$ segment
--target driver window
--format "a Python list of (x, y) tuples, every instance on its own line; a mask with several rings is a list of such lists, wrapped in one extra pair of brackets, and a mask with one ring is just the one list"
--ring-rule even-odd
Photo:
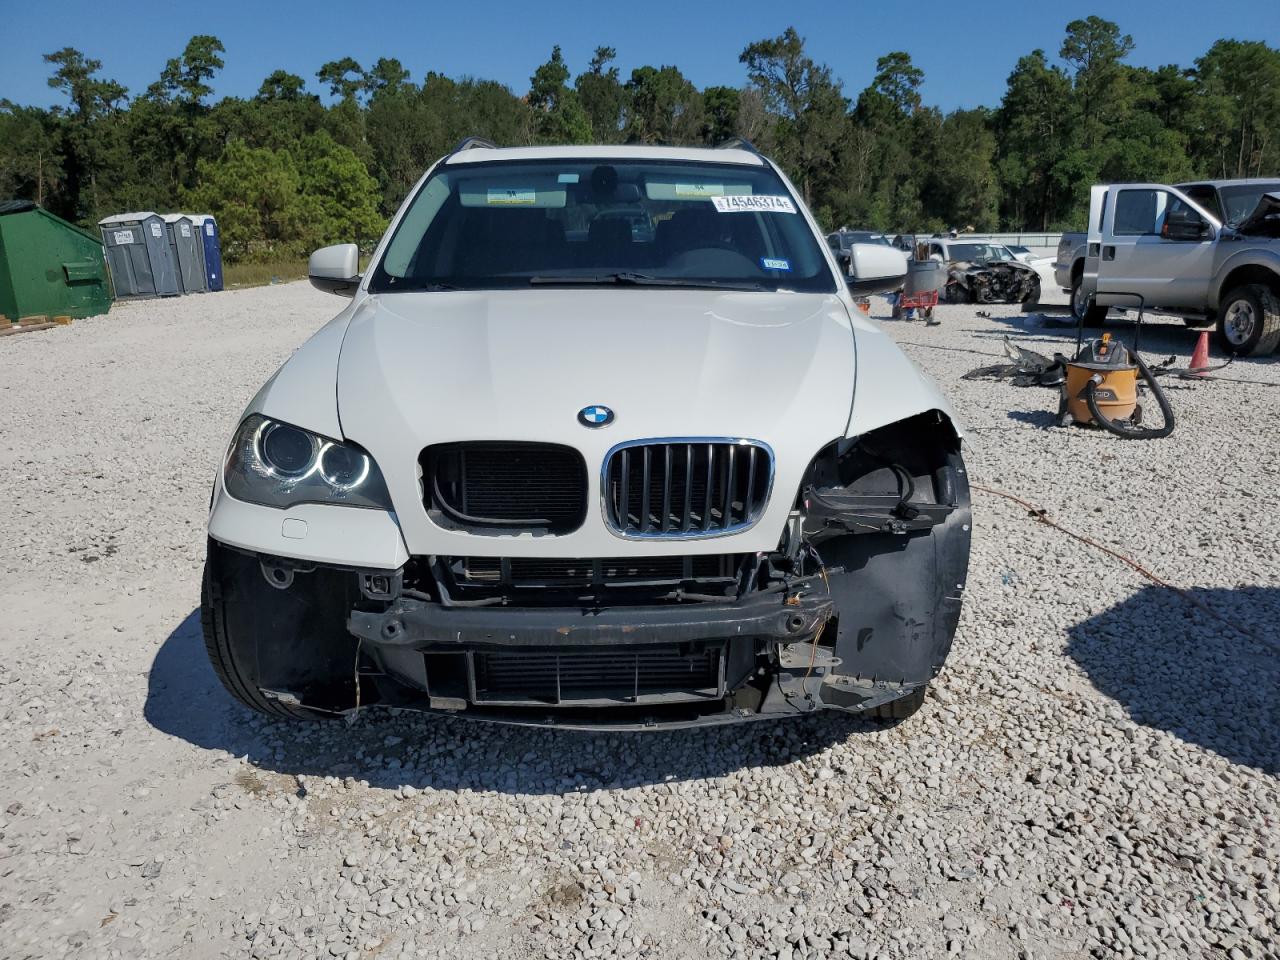
[(1168, 195), (1163, 191), (1148, 189), (1130, 189), (1120, 191), (1116, 198), (1113, 233), (1117, 236), (1152, 236), (1159, 235), (1167, 205)]
[(1220, 220), (1225, 218), (1215, 189), (1211, 187), (1192, 187), (1183, 190), (1189, 197), (1211, 212), (1216, 214)]

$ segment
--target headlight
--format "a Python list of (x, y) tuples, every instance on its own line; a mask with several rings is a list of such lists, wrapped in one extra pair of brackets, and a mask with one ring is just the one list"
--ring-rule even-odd
[(381, 473), (370, 456), (355, 446), (331, 440), (290, 425), (255, 414), (247, 418), (237, 430), (226, 461), (224, 479), (227, 492), (236, 499), (284, 509), (300, 503), (329, 503), (392, 510), (390, 499)]

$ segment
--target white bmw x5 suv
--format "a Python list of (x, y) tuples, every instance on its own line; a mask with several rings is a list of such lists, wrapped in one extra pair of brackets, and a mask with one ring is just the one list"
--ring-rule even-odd
[(970, 547), (970, 502), (958, 427), (948, 402), (875, 323), (856, 309), (849, 293), (898, 287), (907, 267), (899, 252), (879, 245), (855, 247), (843, 277), (813, 219), (782, 172), (742, 140), (715, 150), (610, 146), (500, 149), (472, 138), (430, 168), (401, 208), (361, 277), (352, 244), (316, 251), (309, 270), (314, 285), (351, 298), (349, 306), (305, 343), (255, 395), (236, 429), (213, 493), (202, 607), (206, 644), (216, 672), (233, 697), (264, 714), (293, 718), (337, 716), (374, 703), (501, 721), (601, 728), (711, 724), (837, 709), (895, 719), (914, 711), (949, 651), (959, 616)]

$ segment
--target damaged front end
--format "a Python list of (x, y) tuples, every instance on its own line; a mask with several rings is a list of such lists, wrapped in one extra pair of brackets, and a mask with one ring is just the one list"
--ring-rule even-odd
[(980, 263), (957, 261), (948, 265), (947, 297), (949, 302), (972, 303), (1021, 303), (1038, 300), (1040, 293), (1040, 280), (1035, 270), (1025, 265), (1011, 261)]
[(590, 728), (712, 724), (836, 709), (870, 714), (923, 690), (947, 657), (958, 622), (970, 545), (969, 492), (958, 439), (947, 418), (932, 411), (828, 446), (812, 461), (776, 552), (580, 559), (418, 556), (397, 570), (342, 568), (256, 555), (211, 541), (206, 585), (209, 620), (240, 648), (235, 658), (257, 672), (246, 680), (273, 701), (313, 713), (343, 713), (375, 703), (497, 721)]

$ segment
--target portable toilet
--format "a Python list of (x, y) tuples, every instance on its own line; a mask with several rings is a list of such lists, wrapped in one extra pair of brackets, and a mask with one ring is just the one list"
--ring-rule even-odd
[(99, 223), (117, 298), (164, 296), (176, 295), (180, 292), (177, 264), (170, 247), (164, 218), (152, 212), (135, 212), (103, 218)]
[(203, 245), (203, 257), (208, 291), (220, 291), (224, 289), (223, 269), (220, 248), (220, 233), (214, 216), (206, 214), (194, 214), (189, 216), (194, 224), (199, 228)]
[(163, 216), (171, 251), (177, 263), (179, 284), (183, 293), (207, 292), (207, 284), (200, 228), (188, 214), (168, 214)]
[(30, 316), (69, 316), (78, 318), (108, 313), (111, 297), (102, 245), (98, 237), (60, 218), (28, 200), (0, 201), (0, 315), (13, 321)]

